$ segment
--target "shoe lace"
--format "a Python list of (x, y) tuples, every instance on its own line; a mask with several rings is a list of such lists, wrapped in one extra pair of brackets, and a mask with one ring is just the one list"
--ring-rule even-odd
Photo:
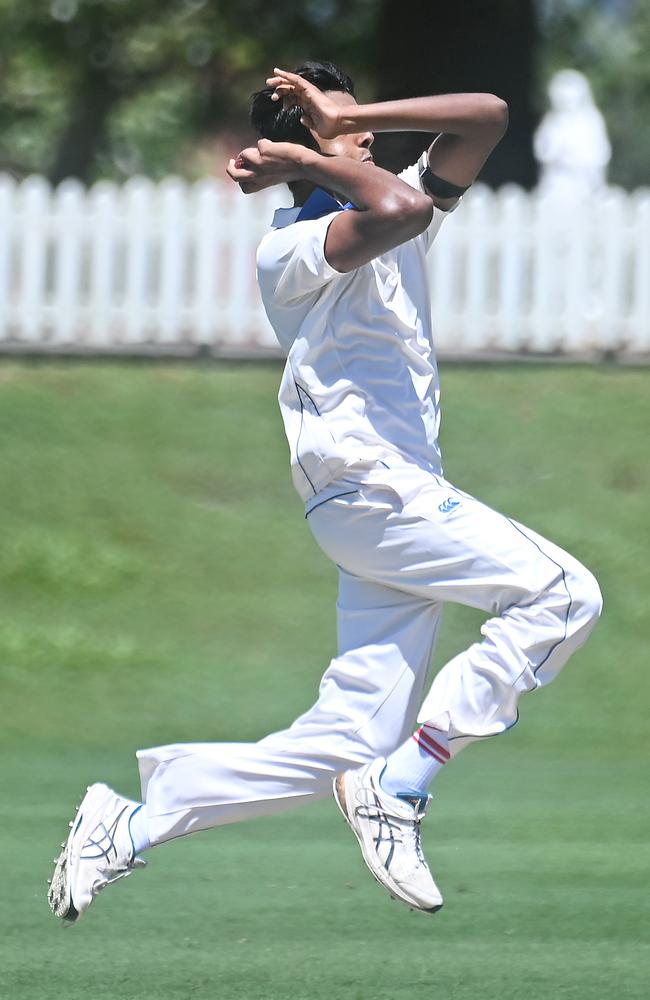
[(414, 813), (413, 818), (403, 820), (407, 838), (410, 844), (420, 865), (428, 867), (422, 851), (421, 836), (421, 822), (425, 815), (428, 797), (412, 797), (406, 795), (400, 796), (412, 806)]
[(423, 854), (421, 840), (421, 817), (419, 814), (416, 818), (404, 822), (406, 836), (412, 847), (420, 865), (427, 867), (426, 861)]

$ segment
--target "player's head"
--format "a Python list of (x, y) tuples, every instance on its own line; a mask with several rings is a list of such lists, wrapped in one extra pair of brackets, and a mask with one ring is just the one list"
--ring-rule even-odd
[[(283, 108), (283, 102), (271, 100), (275, 88), (267, 87), (253, 94), (250, 109), (250, 120), (259, 137), (277, 141), (294, 142), (319, 151), (319, 144), (313, 133), (300, 122), (302, 110), (298, 105)], [(347, 94), (354, 100), (354, 84), (350, 77), (331, 62), (307, 61), (292, 71), (297, 74), (324, 92), (335, 94)]]

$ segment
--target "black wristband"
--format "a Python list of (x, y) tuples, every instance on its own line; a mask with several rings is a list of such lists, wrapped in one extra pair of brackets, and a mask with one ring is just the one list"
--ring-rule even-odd
[(429, 194), (443, 199), (460, 198), (465, 192), (468, 187), (461, 187), (443, 179), (431, 171), (428, 165), (425, 168), (421, 169), (419, 174), (422, 185)]

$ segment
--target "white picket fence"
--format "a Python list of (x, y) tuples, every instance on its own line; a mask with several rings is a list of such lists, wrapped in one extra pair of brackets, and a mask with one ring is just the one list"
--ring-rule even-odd
[[(207, 180), (191, 185), (172, 177), (158, 184), (137, 177), (120, 186), (102, 182), (88, 190), (71, 180), (52, 191), (44, 179), (32, 176), (20, 184), (0, 175), (0, 351), (192, 352), (203, 346), (216, 353), (246, 353), (275, 350), (276, 341), (263, 312), (255, 283), (254, 253), (278, 203), (288, 204), (288, 192), (275, 190), (246, 198), (233, 184)], [(445, 224), (430, 256), (432, 299), (437, 346), (440, 352), (456, 355), (507, 352), (644, 355), (650, 353), (650, 189), (629, 194), (614, 188), (588, 203), (563, 211), (539, 197), (509, 186), (496, 193), (477, 185)]]

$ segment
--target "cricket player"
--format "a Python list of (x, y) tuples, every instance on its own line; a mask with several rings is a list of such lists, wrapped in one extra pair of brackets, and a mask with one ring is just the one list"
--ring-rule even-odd
[[(591, 573), (562, 549), (445, 480), (438, 444), (440, 394), (431, 327), (426, 257), (445, 218), (453, 211), (507, 127), (507, 106), (491, 94), (455, 94), (359, 105), (350, 79), (331, 63), (309, 63), (292, 72), (277, 69), (253, 100), (251, 119), (261, 139), (229, 163), (227, 173), (246, 193), (288, 183), (295, 207), (279, 209), (258, 251), (258, 278), (265, 307), (287, 358), (278, 398), (290, 448), (293, 479), (317, 543), (339, 568), (338, 654), (325, 671), (316, 703), (288, 729), (253, 744), (181, 744), (139, 751), (142, 803), (132, 802), (102, 784), (91, 785), (73, 821), (52, 879), (48, 898), (53, 912), (71, 924), (84, 914), (100, 890), (144, 864), (141, 852), (178, 836), (308, 803), (333, 793), (371, 872), (392, 896), (415, 910), (434, 913), (444, 901), (422, 853), (420, 831), (433, 779), (467, 744), (505, 732), (517, 722), (519, 697), (550, 682), (589, 634), (602, 610), (599, 588)], [(444, 603), (457, 602), (486, 612), (481, 639), (441, 668), (427, 692), (426, 677)], [(438, 134), (417, 162), (395, 177), (372, 162), (373, 133), (397, 129)]]

